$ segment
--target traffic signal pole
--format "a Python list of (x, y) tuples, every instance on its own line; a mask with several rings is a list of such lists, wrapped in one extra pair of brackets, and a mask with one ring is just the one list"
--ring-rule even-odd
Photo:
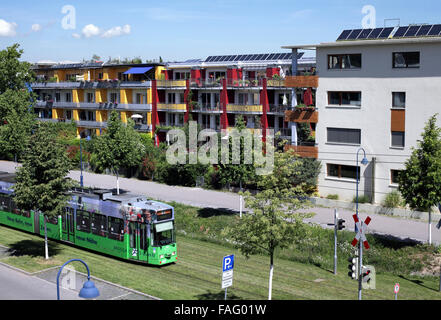
[(335, 223), (334, 230), (334, 268), (334, 275), (338, 274), (337, 273), (337, 238), (338, 220), (338, 214), (337, 209), (334, 209), (334, 225)]
[[(362, 300), (362, 286), (363, 276), (362, 272), (363, 268), (362, 269), (363, 261), (362, 263), (363, 253), (363, 242), (361, 241), (359, 241), (359, 256), (358, 273), (359, 277), (358, 279), (359, 283), (358, 294), (358, 300)], [(360, 221), (360, 225), (362, 228), (363, 223), (364, 222)]]

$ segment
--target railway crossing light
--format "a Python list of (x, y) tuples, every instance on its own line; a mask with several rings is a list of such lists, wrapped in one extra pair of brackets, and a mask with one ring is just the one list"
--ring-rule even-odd
[(344, 225), (345, 221), (346, 220), (340, 219), (338, 219), (337, 226), (337, 230), (342, 230), (346, 227)]
[(356, 280), (359, 278), (358, 275), (358, 266), (359, 258), (357, 257), (351, 257), (347, 260), (351, 263), (348, 265), (348, 269), (351, 270), (348, 272), (348, 276), (352, 279)]
[(362, 285), (363, 289), (375, 289), (376, 287), (376, 275), (375, 268), (372, 266), (368, 265), (366, 266), (362, 266)]

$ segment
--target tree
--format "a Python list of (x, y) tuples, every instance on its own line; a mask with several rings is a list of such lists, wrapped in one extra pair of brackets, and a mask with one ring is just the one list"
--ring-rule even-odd
[(399, 190), (406, 202), (411, 208), (426, 211), (430, 210), (432, 206), (436, 205), (441, 202), (441, 128), (436, 126), (437, 115), (433, 115), (428, 121), (422, 134), (422, 140), (418, 140), (418, 148), (412, 148), (412, 155), (405, 163), (405, 169), (399, 174)]
[(19, 90), (26, 88), (26, 83), (30, 83), (35, 78), (33, 73), (30, 68), (31, 64), (27, 62), (23, 62), (19, 61), (24, 50), (19, 50), (19, 44), (15, 44), (1, 51), (0, 52), (0, 94), (2, 94), (9, 89), (14, 91)]
[(98, 61), (102, 58), (96, 54), (95, 53), (92, 57), (91, 61), (93, 62)]
[(233, 242), (247, 258), (254, 254), (268, 254), (270, 258), (269, 289), (268, 300), (272, 299), (272, 282), (274, 267), (274, 253), (277, 248), (287, 248), (298, 237), (307, 233), (302, 220), (309, 214), (299, 213), (299, 209), (307, 207), (308, 203), (304, 200), (305, 196), (301, 185), (293, 187), (291, 182), (292, 176), (298, 173), (301, 164), (294, 156), (292, 151), (274, 153), (274, 169), (272, 173), (261, 178), (258, 182), (258, 186), (263, 190), (253, 197), (248, 191), (245, 195), (246, 206), (252, 211), (241, 219), (237, 219), (235, 225), (224, 229), (223, 234)]
[(57, 142), (55, 130), (51, 126), (40, 125), (31, 137), (26, 149), (23, 166), (17, 170), (16, 183), (14, 187), (14, 201), (19, 208), (26, 210), (32, 210), (37, 214), (43, 212), (45, 233), (45, 258), (49, 259), (48, 252), (47, 232), (46, 225), (47, 221), (50, 217), (55, 218), (63, 213), (68, 197), (67, 191), (73, 187), (74, 183), (71, 179), (66, 177), (69, 172), (69, 160), (65, 151), (64, 147)]
[(133, 120), (129, 119), (127, 125), (123, 124), (117, 112), (114, 110), (111, 114), (108, 124), (108, 128), (105, 134), (96, 138), (94, 145), (94, 149), (96, 156), (102, 167), (110, 169), (116, 174), (117, 180), (117, 194), (119, 194), (119, 172), (121, 168), (125, 168), (137, 166), (140, 164), (142, 157), (145, 153), (144, 147), (141, 141), (139, 134), (135, 131)]

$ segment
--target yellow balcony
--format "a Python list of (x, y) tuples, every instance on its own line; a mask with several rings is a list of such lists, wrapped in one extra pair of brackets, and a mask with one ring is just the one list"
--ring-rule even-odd
[(157, 87), (166, 87), (168, 88), (173, 87), (186, 87), (186, 80), (157, 80)]
[(228, 105), (227, 106), (227, 112), (254, 112), (261, 113), (263, 112), (263, 108), (262, 105), (236, 105), (230, 104)]
[(186, 111), (186, 104), (158, 104), (158, 111)]

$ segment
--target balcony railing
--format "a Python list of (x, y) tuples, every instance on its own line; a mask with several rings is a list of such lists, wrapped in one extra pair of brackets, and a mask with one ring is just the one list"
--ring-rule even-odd
[(186, 111), (186, 104), (158, 104), (158, 110), (161, 111)]
[(285, 151), (290, 150), (292, 150), (301, 157), (306, 158), (313, 158), (317, 159), (318, 157), (318, 147), (314, 144), (316, 143), (311, 143), (311, 145), (303, 145), (303, 143), (300, 144), (296, 146), (292, 145), (289, 144), (285, 145)]
[(263, 112), (263, 108), (262, 105), (242, 105), (230, 104), (228, 105), (227, 106), (227, 112), (244, 112), (261, 113)]
[(293, 87), (306, 88), (310, 87), (313, 88), (317, 88), (319, 85), (319, 77), (316, 75), (312, 75), (304, 76), (306, 75), (302, 75), (298, 76), (287, 76), (285, 82), (285, 86), (288, 87)]
[(185, 88), (186, 86), (186, 80), (157, 80), (157, 87), (166, 88), (181, 88), (181, 87)]
[(292, 110), (287, 110), (285, 113), (285, 121), (289, 122), (304, 123), (318, 123), (318, 118), (319, 114), (316, 108), (312, 107), (308, 107), (310, 108), (296, 108)]

